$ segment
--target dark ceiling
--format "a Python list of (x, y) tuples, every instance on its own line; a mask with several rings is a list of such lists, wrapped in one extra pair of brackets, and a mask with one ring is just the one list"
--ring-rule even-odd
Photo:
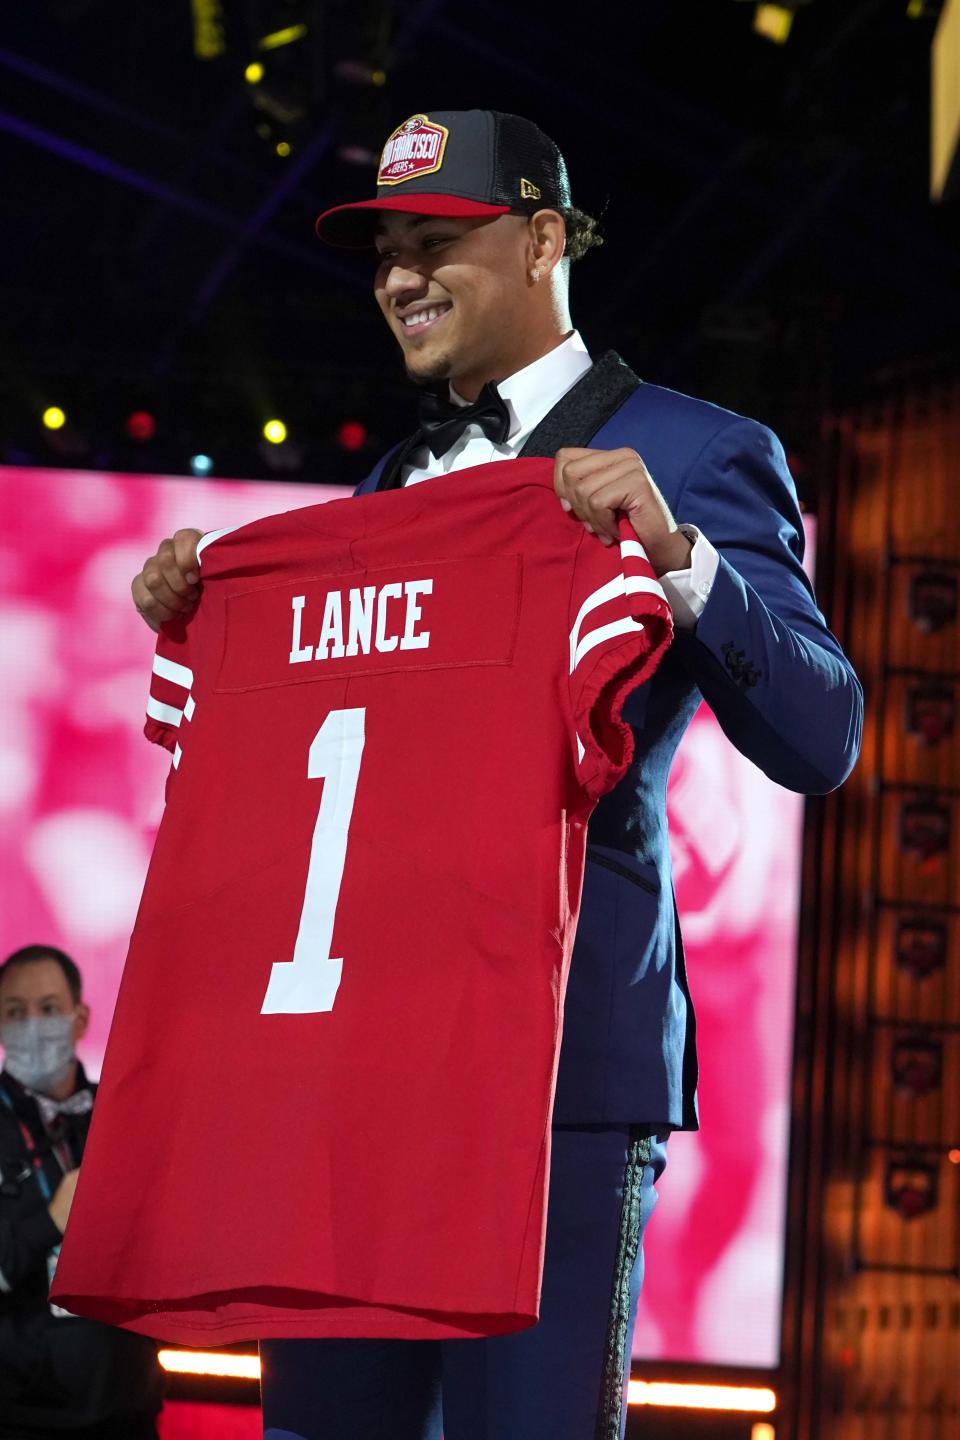
[[(898, 0), (813, 0), (799, 7), (788, 44), (776, 46), (753, 32), (754, 5), (743, 0), (640, 0), (575, 6), (387, 0), (203, 0), (197, 8), (221, 12), (224, 53), (197, 59), (190, 0), (130, 4), (130, 0), (37, 0), (6, 13), (0, 53), (0, 159), (6, 179), (0, 439), (4, 459), (182, 470), (194, 449), (214, 454), (219, 473), (270, 474), (288, 461), (306, 479), (345, 479), (363, 473), (378, 450), (410, 428), (411, 398), (370, 293), (370, 263), (330, 252), (313, 238), (312, 221), (322, 206), (372, 193), (373, 168), (344, 159), (344, 150), (376, 152), (391, 129), (415, 110), (479, 106), (526, 113), (556, 138), (568, 160), (576, 203), (603, 216), (607, 245), (574, 269), (574, 316), (594, 353), (614, 345), (643, 376), (743, 410), (774, 424), (800, 458), (822, 410), (859, 393), (885, 371), (927, 362), (952, 365), (960, 352), (960, 206), (928, 201), (929, 52), (939, 6)], [(257, 36), (307, 18), (308, 39), (268, 54), (261, 88), (243, 79)], [(345, 418), (360, 419), (372, 433), (366, 453), (343, 456), (333, 438)], [(124, 437), (124, 416), (141, 406), (158, 416), (157, 438), (144, 447)], [(283, 457), (259, 443), (259, 428), (270, 413), (286, 418), (292, 438)], [(45, 439), (37, 415), (47, 403), (61, 403), (72, 419), (68, 435)], [(381, 86), (350, 78), (383, 69)]]

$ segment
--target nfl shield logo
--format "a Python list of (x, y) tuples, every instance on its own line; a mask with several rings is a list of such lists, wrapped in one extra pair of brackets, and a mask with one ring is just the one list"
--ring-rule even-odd
[(426, 115), (419, 114), (413, 116), (396, 129), (387, 141), (382, 154), (378, 178), (378, 186), (397, 184), (434, 173), (441, 168), (448, 132), (446, 127), (430, 122)]

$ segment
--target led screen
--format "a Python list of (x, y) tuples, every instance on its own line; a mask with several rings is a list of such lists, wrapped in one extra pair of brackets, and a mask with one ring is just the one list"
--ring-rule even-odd
[[(92, 1073), (98, 1073), (129, 935), (161, 810), (169, 755), (144, 741), (141, 728), (154, 639), (130, 605), (129, 582), (161, 538), (184, 525), (215, 529), (349, 493), (336, 487), (27, 469), (0, 468), (0, 868), (0, 955), (35, 940), (59, 945), (76, 958), (83, 971), (93, 1019), (81, 1053)], [(778, 1357), (802, 803), (772, 784), (734, 751), (703, 707), (685, 739), (672, 774), (669, 798), (676, 885), (699, 1024), (702, 1132), (672, 1137), (659, 1204), (648, 1233), (646, 1280), (636, 1334), (636, 1358), (773, 1366)]]

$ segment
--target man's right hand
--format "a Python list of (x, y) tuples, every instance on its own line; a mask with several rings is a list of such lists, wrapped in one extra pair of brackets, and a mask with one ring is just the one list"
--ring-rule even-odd
[(65, 1232), (79, 1174), (79, 1169), (75, 1169), (65, 1173), (54, 1195), (47, 1208), (54, 1223), (62, 1234)]
[(204, 532), (194, 529), (180, 529), (170, 538), (162, 541), (156, 554), (150, 557), (132, 583), (131, 592), (137, 611), (155, 633), (165, 621), (190, 612), (196, 606), (199, 596), (199, 569), (196, 547)]

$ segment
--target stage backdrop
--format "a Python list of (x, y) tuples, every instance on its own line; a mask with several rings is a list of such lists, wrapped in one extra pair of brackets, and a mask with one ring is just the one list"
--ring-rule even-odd
[[(209, 530), (348, 494), (337, 487), (7, 468), (0, 470), (0, 956), (28, 942), (53, 942), (74, 956), (82, 968), (93, 1021), (81, 1054), (92, 1073), (98, 1074), (129, 935), (160, 814), (169, 756), (141, 735), (154, 640), (129, 601), (129, 582), (162, 537), (187, 524)], [(778, 1363), (802, 802), (771, 784), (727, 743), (710, 713), (702, 707), (680, 749), (669, 794), (676, 885), (699, 1027), (702, 1133), (672, 1137), (659, 1206), (647, 1234), (647, 1275), (634, 1347), (637, 1358), (769, 1366)]]

